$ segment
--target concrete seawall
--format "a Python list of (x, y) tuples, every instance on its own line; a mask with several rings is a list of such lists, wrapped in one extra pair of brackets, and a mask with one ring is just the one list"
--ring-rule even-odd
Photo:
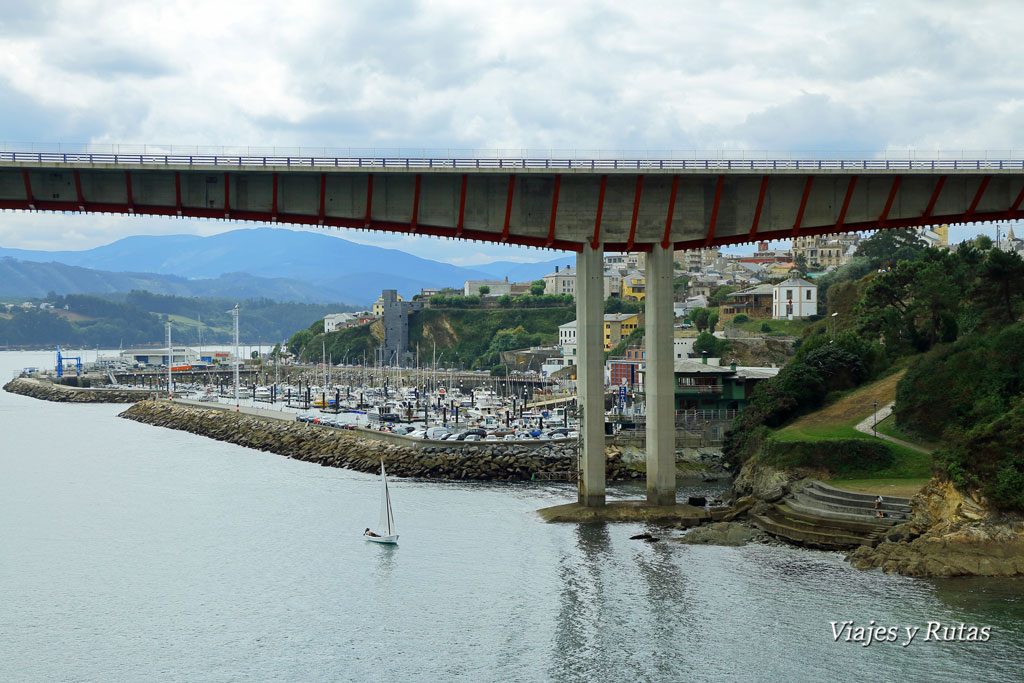
[(89, 388), (72, 387), (54, 384), (48, 381), (30, 378), (18, 377), (7, 383), (3, 388), (7, 392), (55, 402), (94, 403), (133, 403), (152, 398), (156, 393), (151, 390), (144, 390)]
[[(489, 480), (522, 481), (574, 472), (578, 467), (575, 444), (543, 444), (531, 448), (520, 444), (496, 442), (480, 442), (476, 445), (455, 447), (436, 446), (416, 447), (386, 442), (350, 431), (297, 422), (287, 422), (227, 411), (156, 401), (143, 401), (129, 408), (119, 416), (147, 424), (181, 430), (235, 444), (325, 466), (338, 467), (369, 473), (378, 472), (381, 459), (385, 461), (389, 472), (395, 476), (460, 480)], [(624, 465), (615, 449), (605, 456), (608, 480), (625, 480), (644, 476)]]

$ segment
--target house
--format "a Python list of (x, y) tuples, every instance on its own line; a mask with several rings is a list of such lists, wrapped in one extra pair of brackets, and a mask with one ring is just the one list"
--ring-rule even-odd
[(324, 329), (325, 333), (335, 332), (340, 329), (365, 324), (374, 320), (372, 314), (368, 311), (357, 312), (339, 313), (328, 314), (324, 316)]
[(817, 285), (797, 277), (795, 271), (788, 279), (773, 286), (772, 315), (773, 319), (787, 319), (802, 318), (817, 314)]
[(559, 346), (562, 350), (562, 357), (570, 361), (570, 364), (575, 364), (576, 360), (576, 321), (572, 321), (559, 326)]
[[(639, 313), (626, 314), (621, 313), (617, 314), (604, 314), (603, 337), (604, 351), (612, 349), (639, 327)], [(577, 321), (572, 321), (559, 326), (559, 345), (562, 349), (563, 357), (570, 358), (575, 364), (577, 340)]]
[[(385, 305), (385, 297), (383, 292), (394, 291), (392, 290), (383, 290), (382, 294), (374, 303), (372, 307), (372, 312), (374, 317), (378, 318), (383, 316)], [(395, 296), (398, 303), (403, 301), (402, 296), (396, 292)]]
[(489, 289), (487, 296), (497, 297), (511, 294), (511, 285), (507, 280), (469, 280), (465, 281), (463, 290), (465, 296), (477, 296), (481, 295), (480, 290), (483, 286)]
[(624, 356), (611, 358), (606, 362), (606, 374), (609, 386), (614, 387), (625, 386), (636, 391), (642, 387), (642, 379), (646, 366), (646, 354), (643, 346), (631, 346), (626, 349)]
[(604, 314), (604, 349), (608, 350), (612, 349), (639, 327), (639, 314), (634, 313), (630, 314), (621, 313), (619, 314)]
[(834, 235), (821, 235), (793, 238), (792, 247), (793, 260), (802, 255), (808, 265), (823, 268), (843, 266), (848, 262), (860, 241), (860, 235), (856, 233), (846, 233)]
[(728, 294), (725, 302), (721, 305), (720, 315), (721, 319), (731, 318), (742, 313), (751, 318), (773, 318), (773, 304), (774, 290), (772, 285), (764, 284)]
[[(555, 271), (543, 277), (545, 285), (544, 294), (575, 295), (576, 269), (572, 265), (560, 270), (557, 265)], [(604, 269), (604, 299), (620, 294), (620, 286), (621, 276), (615, 268), (605, 268)]]
[(701, 360), (675, 359), (675, 411), (740, 411), (748, 404), (754, 387), (758, 383), (776, 375), (779, 368), (737, 367), (735, 363), (728, 366), (711, 365), (706, 357)]
[(638, 301), (644, 301), (645, 295), (645, 274), (638, 270), (628, 270), (621, 276), (621, 297), (625, 300)]

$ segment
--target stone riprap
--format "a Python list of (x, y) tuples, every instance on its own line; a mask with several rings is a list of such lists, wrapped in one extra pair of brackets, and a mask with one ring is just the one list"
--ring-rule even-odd
[[(338, 467), (369, 473), (379, 472), (381, 459), (385, 462), (388, 472), (394, 476), (438, 479), (522, 481), (534, 479), (536, 475), (564, 474), (578, 468), (575, 444), (547, 444), (539, 441), (537, 445), (507, 444), (499, 442), (479, 442), (470, 446), (416, 448), (362, 437), (356, 432), (306, 423), (277, 421), (241, 414), (157, 401), (143, 401), (127, 409), (119, 416), (142, 423), (176, 429), (239, 445), (325, 466)], [(607, 476), (611, 480), (633, 479), (642, 476), (626, 467), (614, 451), (606, 457)]]
[(92, 403), (134, 403), (152, 398), (155, 392), (147, 390), (138, 390), (70, 387), (35, 378), (19, 377), (7, 383), (3, 388), (7, 392), (55, 402)]

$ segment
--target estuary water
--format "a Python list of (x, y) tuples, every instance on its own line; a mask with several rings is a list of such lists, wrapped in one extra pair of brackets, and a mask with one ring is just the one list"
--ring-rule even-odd
[[(360, 535), (377, 517), (379, 485), (372, 475), (322, 467), (116, 417), (126, 406), (54, 404), (0, 392), (0, 681), (287, 680), (729, 681), (872, 680), (1020, 680), (1024, 665), (1024, 581), (979, 579), (927, 581), (851, 569), (837, 553), (759, 546), (729, 548), (632, 541), (629, 536), (645, 531), (667, 538), (683, 533), (639, 525), (549, 525), (533, 514), (537, 508), (572, 501), (576, 491), (567, 484), (474, 484), (394, 479), (390, 488), (401, 541), (394, 549), (363, 542)], [(900, 628), (900, 642), (859, 643), (833, 639), (832, 621)], [(991, 628), (988, 642), (926, 642), (927, 622)], [(50, 365), (52, 353), (2, 352), (0, 377), (4, 382), (20, 367)], [(613, 497), (641, 496), (639, 488), (612, 488)], [(902, 648), (906, 627), (922, 627), (914, 641)]]

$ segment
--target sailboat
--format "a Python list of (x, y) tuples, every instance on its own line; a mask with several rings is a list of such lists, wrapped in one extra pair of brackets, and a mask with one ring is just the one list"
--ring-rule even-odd
[(381, 460), (381, 482), (382, 486), (380, 518), (375, 530), (367, 528), (364, 534), (364, 540), (386, 544), (397, 544), (398, 536), (391, 505), (389, 491), (383, 460)]

